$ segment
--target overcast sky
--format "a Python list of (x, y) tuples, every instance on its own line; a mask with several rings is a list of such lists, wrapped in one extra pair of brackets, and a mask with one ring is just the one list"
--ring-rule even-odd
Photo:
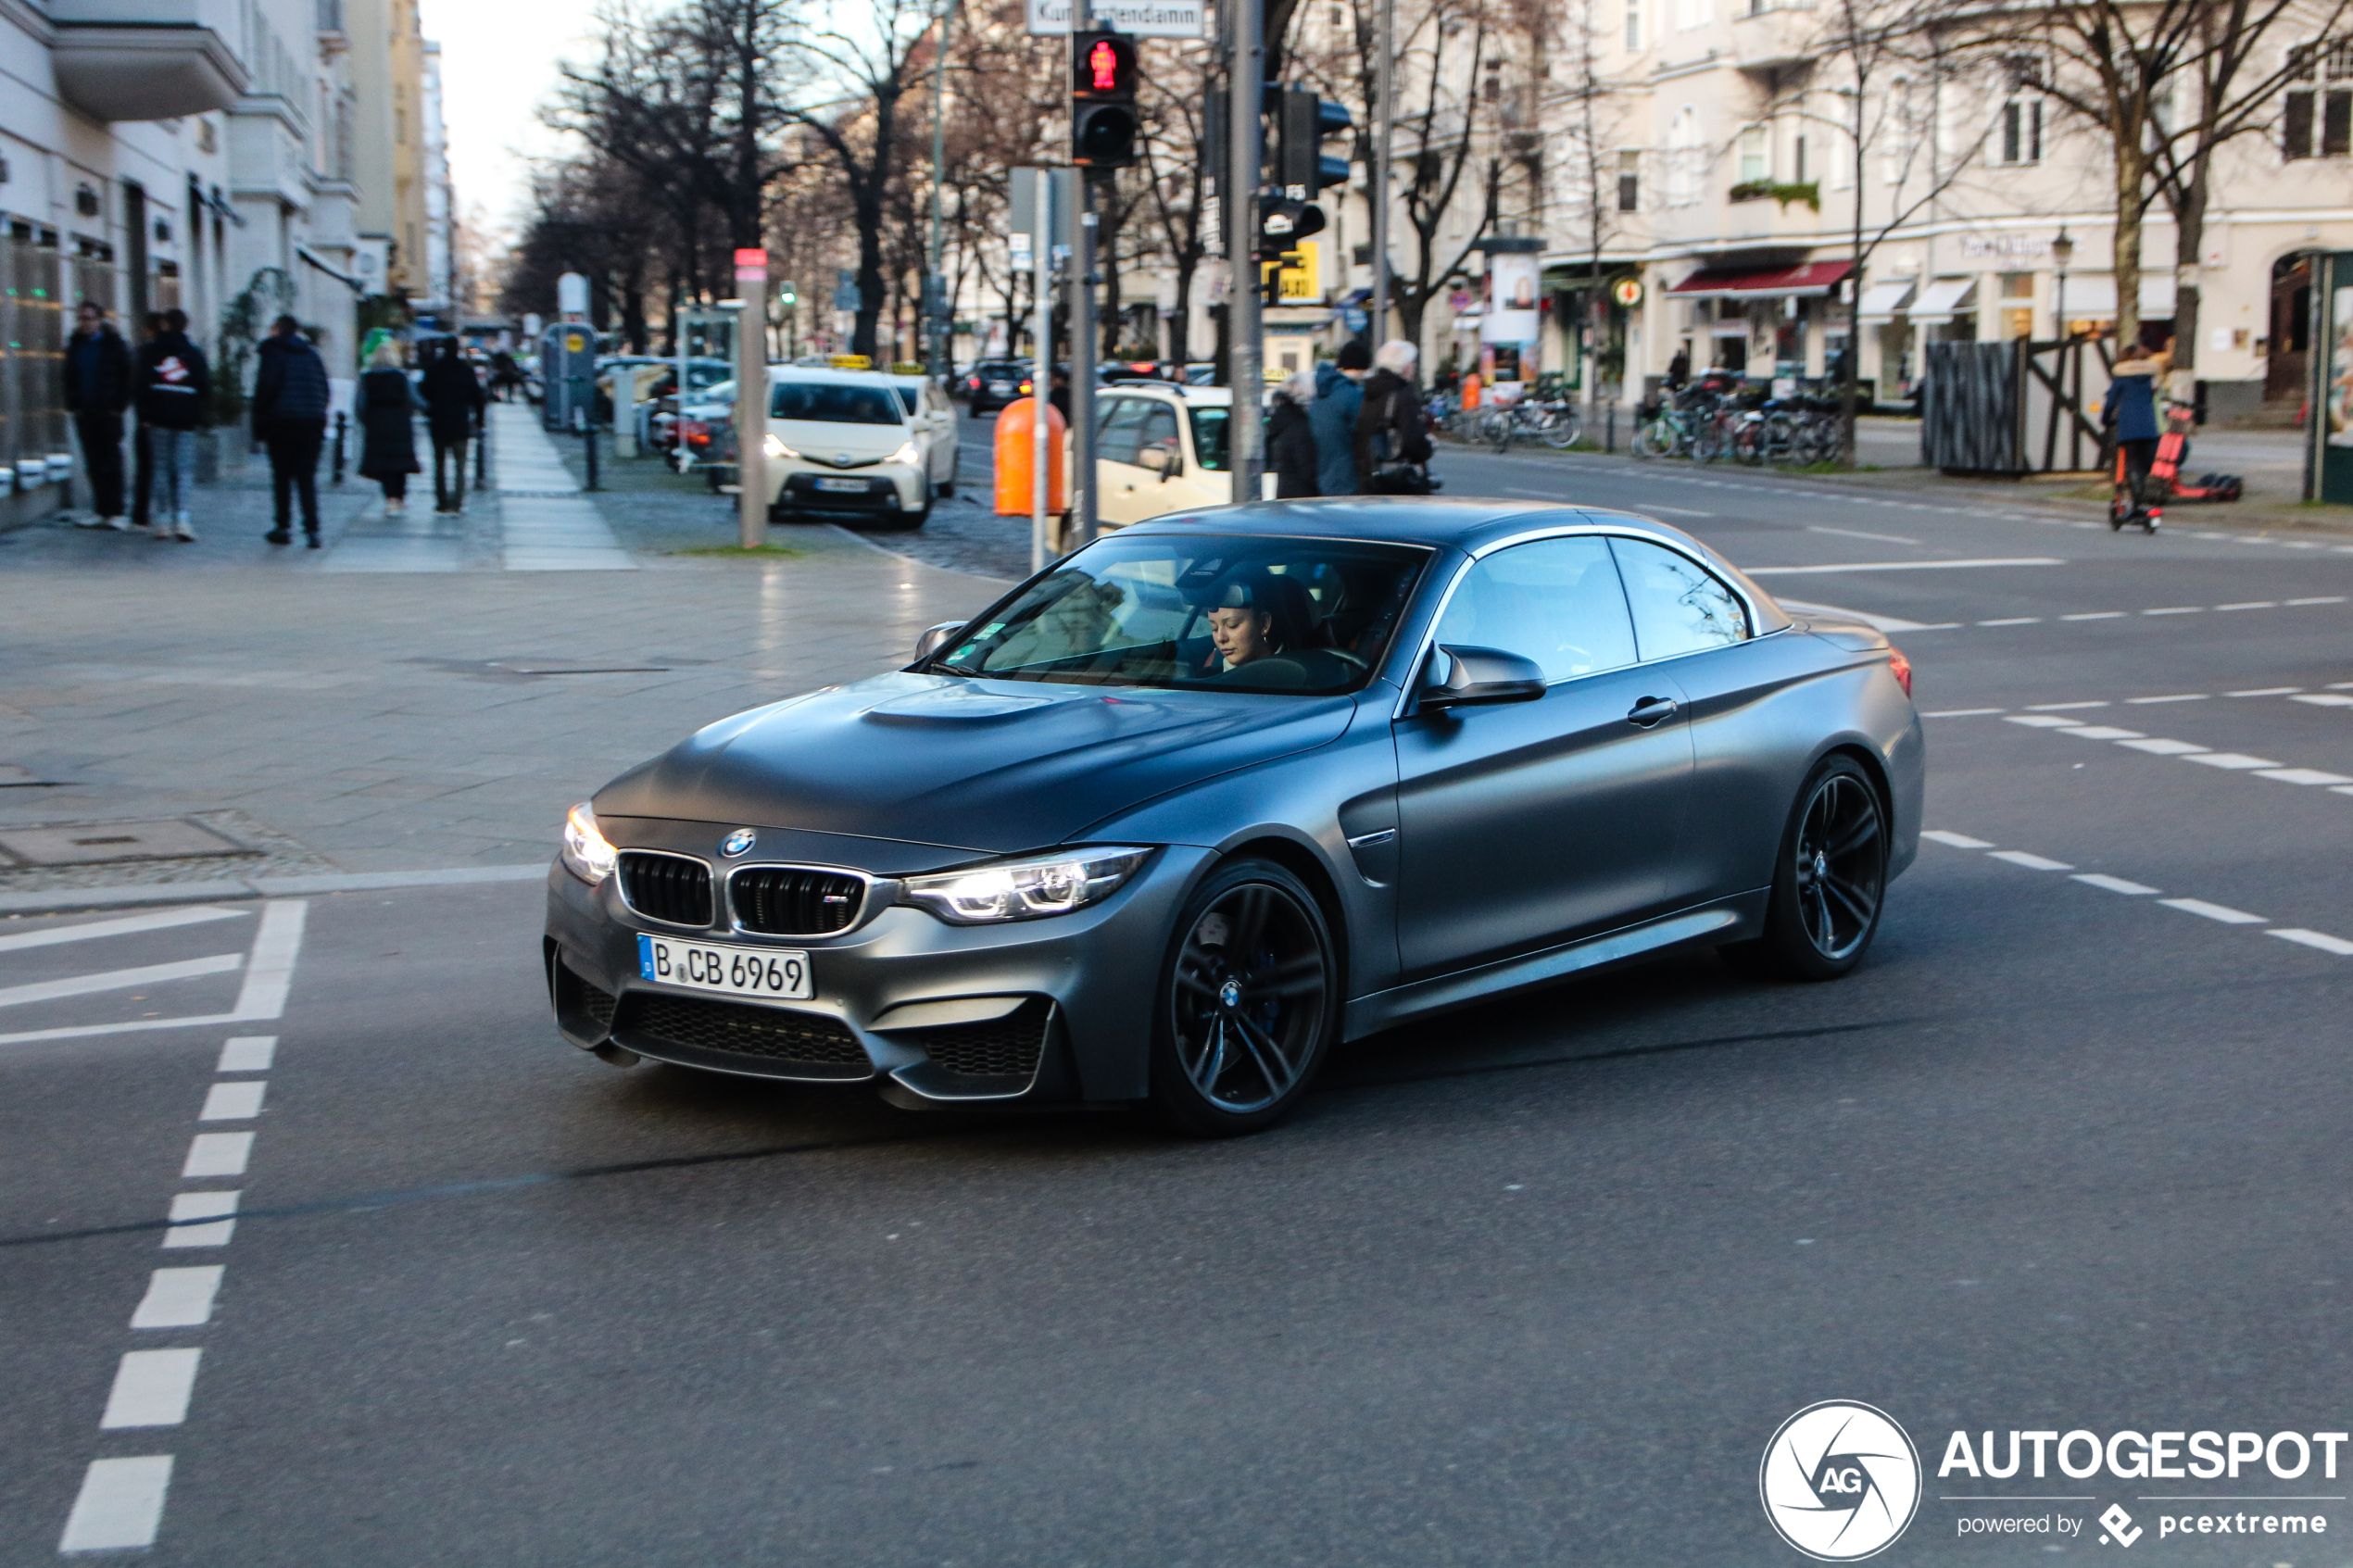
[(461, 217), (478, 204), (493, 228), (511, 231), (529, 180), (525, 157), (552, 152), (556, 139), (537, 122), (536, 110), (555, 83), (560, 56), (585, 57), (583, 41), (591, 18), (591, 6), (581, 0), (419, 0), (424, 35), (442, 44), (445, 104), (453, 185)]

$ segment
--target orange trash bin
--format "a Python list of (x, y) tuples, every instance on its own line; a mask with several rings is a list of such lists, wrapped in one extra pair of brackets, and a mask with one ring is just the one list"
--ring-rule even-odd
[[(1030, 516), (1034, 506), (1034, 425), (1037, 399), (1026, 396), (1006, 405), (997, 417), (994, 440), (995, 484), (995, 512), (1004, 516)], [(1050, 403), (1047, 407), (1049, 456), (1048, 512), (1056, 515), (1068, 508), (1065, 466), (1065, 420)]]

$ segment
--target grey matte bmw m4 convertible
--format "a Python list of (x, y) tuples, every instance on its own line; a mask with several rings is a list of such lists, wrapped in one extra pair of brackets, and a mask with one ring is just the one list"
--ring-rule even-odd
[(1873, 940), (1887, 884), (1917, 853), (1925, 754), (1906, 659), (1870, 628), (1793, 620), (1723, 558), (1677, 530), (1625, 513), (1469, 500), (1362, 498), (1249, 505), (1134, 525), (1068, 556), (968, 622), (926, 632), (905, 670), (738, 713), (623, 775), (572, 812), (550, 883), (545, 962), (559, 1028), (571, 1042), (623, 1066), (641, 1057), (715, 1072), (808, 1082), (876, 1081), (894, 1104), (1150, 1102), (1175, 1126), (1202, 1135), (1250, 1132), (1287, 1113), (1334, 1047), (1410, 1019), (1676, 947), (1715, 945), (1742, 968), (1818, 981), (1849, 972)]

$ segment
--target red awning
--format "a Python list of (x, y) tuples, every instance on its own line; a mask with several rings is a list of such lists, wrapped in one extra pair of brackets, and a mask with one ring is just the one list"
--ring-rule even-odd
[(1825, 296), (1853, 270), (1851, 263), (1844, 261), (1806, 263), (1790, 267), (1755, 270), (1704, 269), (1668, 289), (1667, 294), (1687, 298), (1797, 296)]

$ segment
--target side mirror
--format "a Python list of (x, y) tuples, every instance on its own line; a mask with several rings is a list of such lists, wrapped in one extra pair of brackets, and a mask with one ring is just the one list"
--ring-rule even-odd
[(966, 622), (943, 622), (927, 629), (919, 635), (915, 647), (914, 659), (917, 664), (929, 659), (952, 639), (955, 633), (962, 630)]
[(1544, 696), (1547, 688), (1541, 668), (1528, 658), (1497, 649), (1474, 646), (1441, 646), (1435, 650), (1419, 698), (1425, 709), (1537, 700)]
[(1153, 445), (1141, 448), (1137, 455), (1138, 465), (1160, 475), (1164, 481), (1168, 478), (1175, 465), (1172, 460), (1173, 455), (1164, 446)]

